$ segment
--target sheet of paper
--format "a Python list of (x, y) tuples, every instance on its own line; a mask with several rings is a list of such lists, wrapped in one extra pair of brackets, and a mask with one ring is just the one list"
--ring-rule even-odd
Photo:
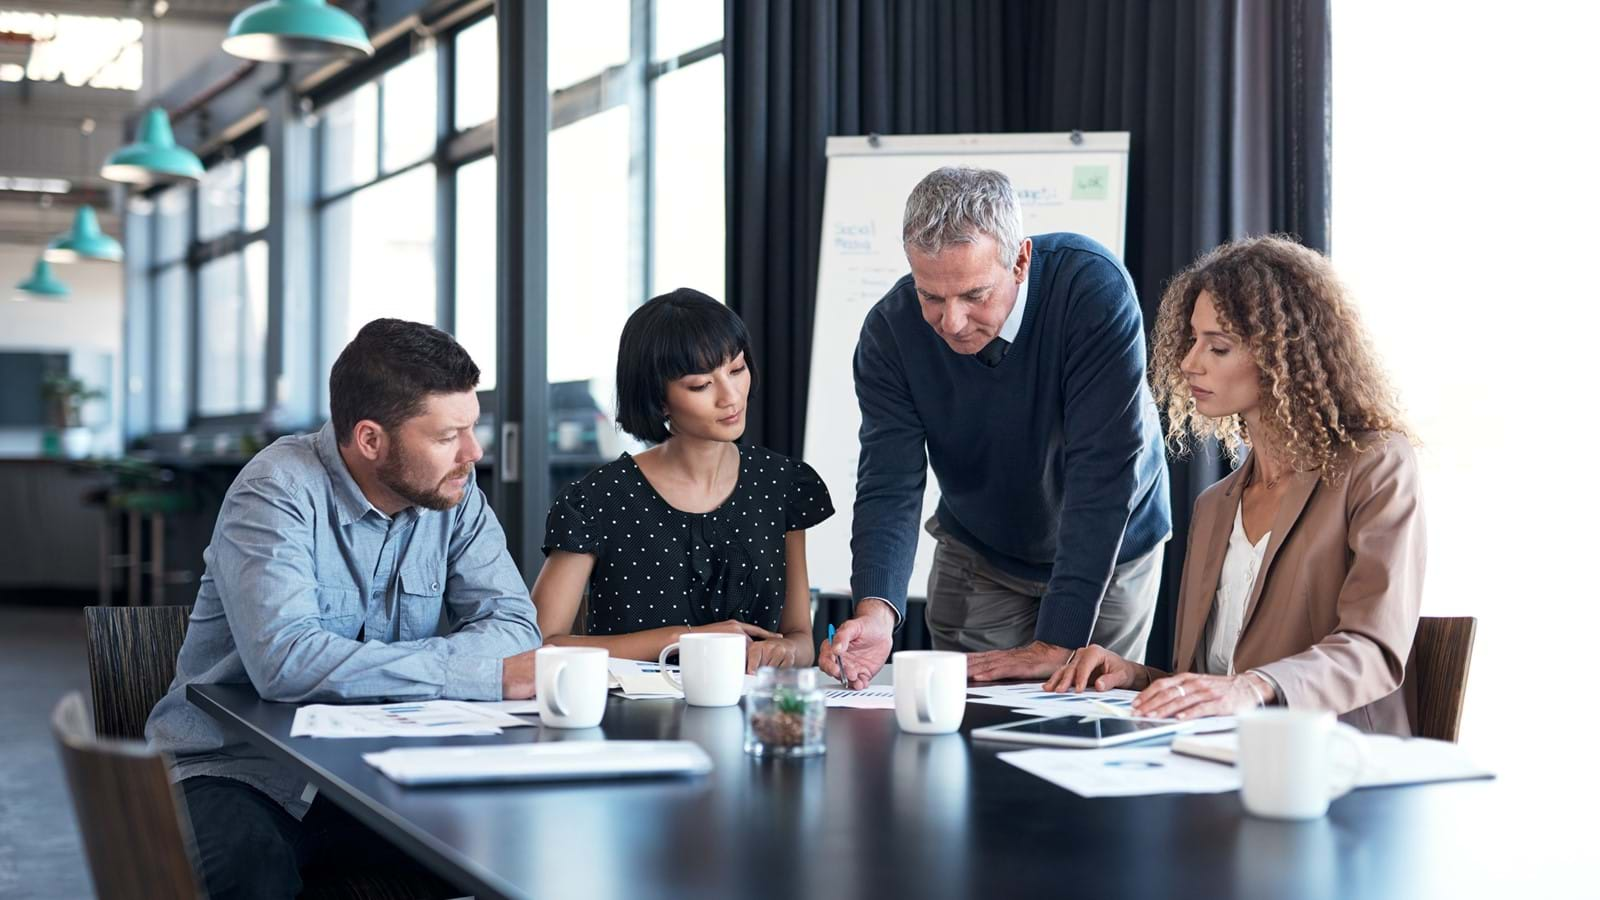
[[(1075, 715), (1107, 717), (1120, 715), (1131, 717), (1130, 705), (1137, 693), (1133, 691), (1119, 690), (1101, 692), (1057, 693), (1046, 692), (1033, 685), (1029, 690), (1004, 690), (1000, 688), (969, 688), (969, 694), (978, 694), (970, 702), (985, 705), (1001, 706), (1042, 716)], [(1031, 686), (1002, 686), (1009, 688), (1026, 688)]]
[(347, 705), (313, 704), (297, 708), (290, 737), (361, 738), (384, 737), (433, 737), (463, 735), (499, 734), (502, 728), (527, 726), (531, 723), (502, 711), (463, 701), (437, 700), (371, 705)]
[[(626, 699), (642, 700), (647, 699), (683, 699), (683, 693), (672, 685), (661, 673), (661, 667), (654, 662), (617, 658), (611, 658), (608, 662), (611, 687)], [(755, 677), (747, 674), (744, 678), (743, 693), (748, 694), (754, 684)], [(680, 671), (679, 665), (668, 664), (667, 669), (675, 673)]]
[[(661, 673), (661, 668), (657, 663), (612, 657), (608, 662), (611, 686), (627, 699), (682, 698), (682, 692), (676, 689)], [(678, 666), (669, 664), (668, 669), (678, 672)]]
[(473, 707), (500, 711), (511, 715), (530, 716), (539, 714), (537, 699), (528, 699), (526, 700), (479, 701), (471, 701)]
[(998, 753), (998, 758), (1027, 772), (1086, 798), (1135, 796), (1176, 793), (1218, 793), (1239, 789), (1239, 774), (1231, 767), (1174, 754), (1165, 746), (1150, 747), (1123, 747), (1085, 750), (1041, 748)]
[(881, 685), (871, 684), (863, 690), (855, 691), (838, 687), (828, 688), (824, 692), (826, 706), (832, 708), (878, 709), (894, 709), (894, 691), (892, 685)]

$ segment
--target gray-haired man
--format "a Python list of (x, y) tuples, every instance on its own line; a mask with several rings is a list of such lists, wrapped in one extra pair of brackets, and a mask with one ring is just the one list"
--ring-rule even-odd
[(1147, 387), (1142, 319), (1130, 277), (1111, 252), (1085, 236), (1062, 233), (1025, 237), (1016, 195), (1003, 173), (982, 169), (942, 168), (923, 178), (907, 201), (902, 235), (911, 269), (867, 315), (856, 350), (854, 372), (862, 418), (852, 546), (855, 614), (822, 650), (820, 666), (860, 687), (882, 667), (904, 609), (928, 460), (938, 480), (942, 500), (926, 527), (936, 542), (926, 618), (936, 647), (973, 652), (968, 673), (976, 680), (1045, 678), (1091, 640), (1129, 659), (1144, 660), (1170, 522), (1168, 487), (1157, 415)]

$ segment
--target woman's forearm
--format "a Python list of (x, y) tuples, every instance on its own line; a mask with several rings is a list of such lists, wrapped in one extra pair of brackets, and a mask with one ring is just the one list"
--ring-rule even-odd
[(810, 629), (806, 629), (788, 632), (784, 632), (784, 640), (790, 643), (794, 651), (794, 666), (799, 668), (810, 667), (814, 661), (815, 650)]
[(620, 635), (576, 635), (566, 634), (550, 635), (546, 640), (546, 644), (552, 646), (576, 646), (599, 647), (607, 649), (612, 657), (656, 662), (664, 648), (677, 641), (689, 628), (668, 626)]

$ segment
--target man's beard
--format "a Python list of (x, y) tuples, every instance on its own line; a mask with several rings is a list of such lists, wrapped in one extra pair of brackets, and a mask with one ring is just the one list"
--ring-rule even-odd
[(445, 478), (431, 485), (421, 485), (422, 478), (415, 474), (411, 461), (397, 441), (384, 461), (379, 464), (376, 473), (379, 480), (386, 488), (413, 504), (427, 509), (439, 511), (447, 510), (458, 504), (465, 496), (465, 490), (453, 498), (445, 494), (443, 489), (446, 482), (464, 476), (470, 472), (470, 464), (447, 474)]

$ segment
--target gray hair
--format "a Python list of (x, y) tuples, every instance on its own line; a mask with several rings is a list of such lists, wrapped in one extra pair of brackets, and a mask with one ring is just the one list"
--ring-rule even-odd
[(916, 185), (906, 203), (903, 224), (904, 247), (929, 255), (938, 255), (946, 245), (977, 242), (979, 235), (987, 235), (997, 241), (1000, 264), (1008, 268), (1015, 264), (1024, 237), (1022, 215), (1015, 192), (1007, 176), (995, 170), (968, 167), (946, 166), (931, 172)]

